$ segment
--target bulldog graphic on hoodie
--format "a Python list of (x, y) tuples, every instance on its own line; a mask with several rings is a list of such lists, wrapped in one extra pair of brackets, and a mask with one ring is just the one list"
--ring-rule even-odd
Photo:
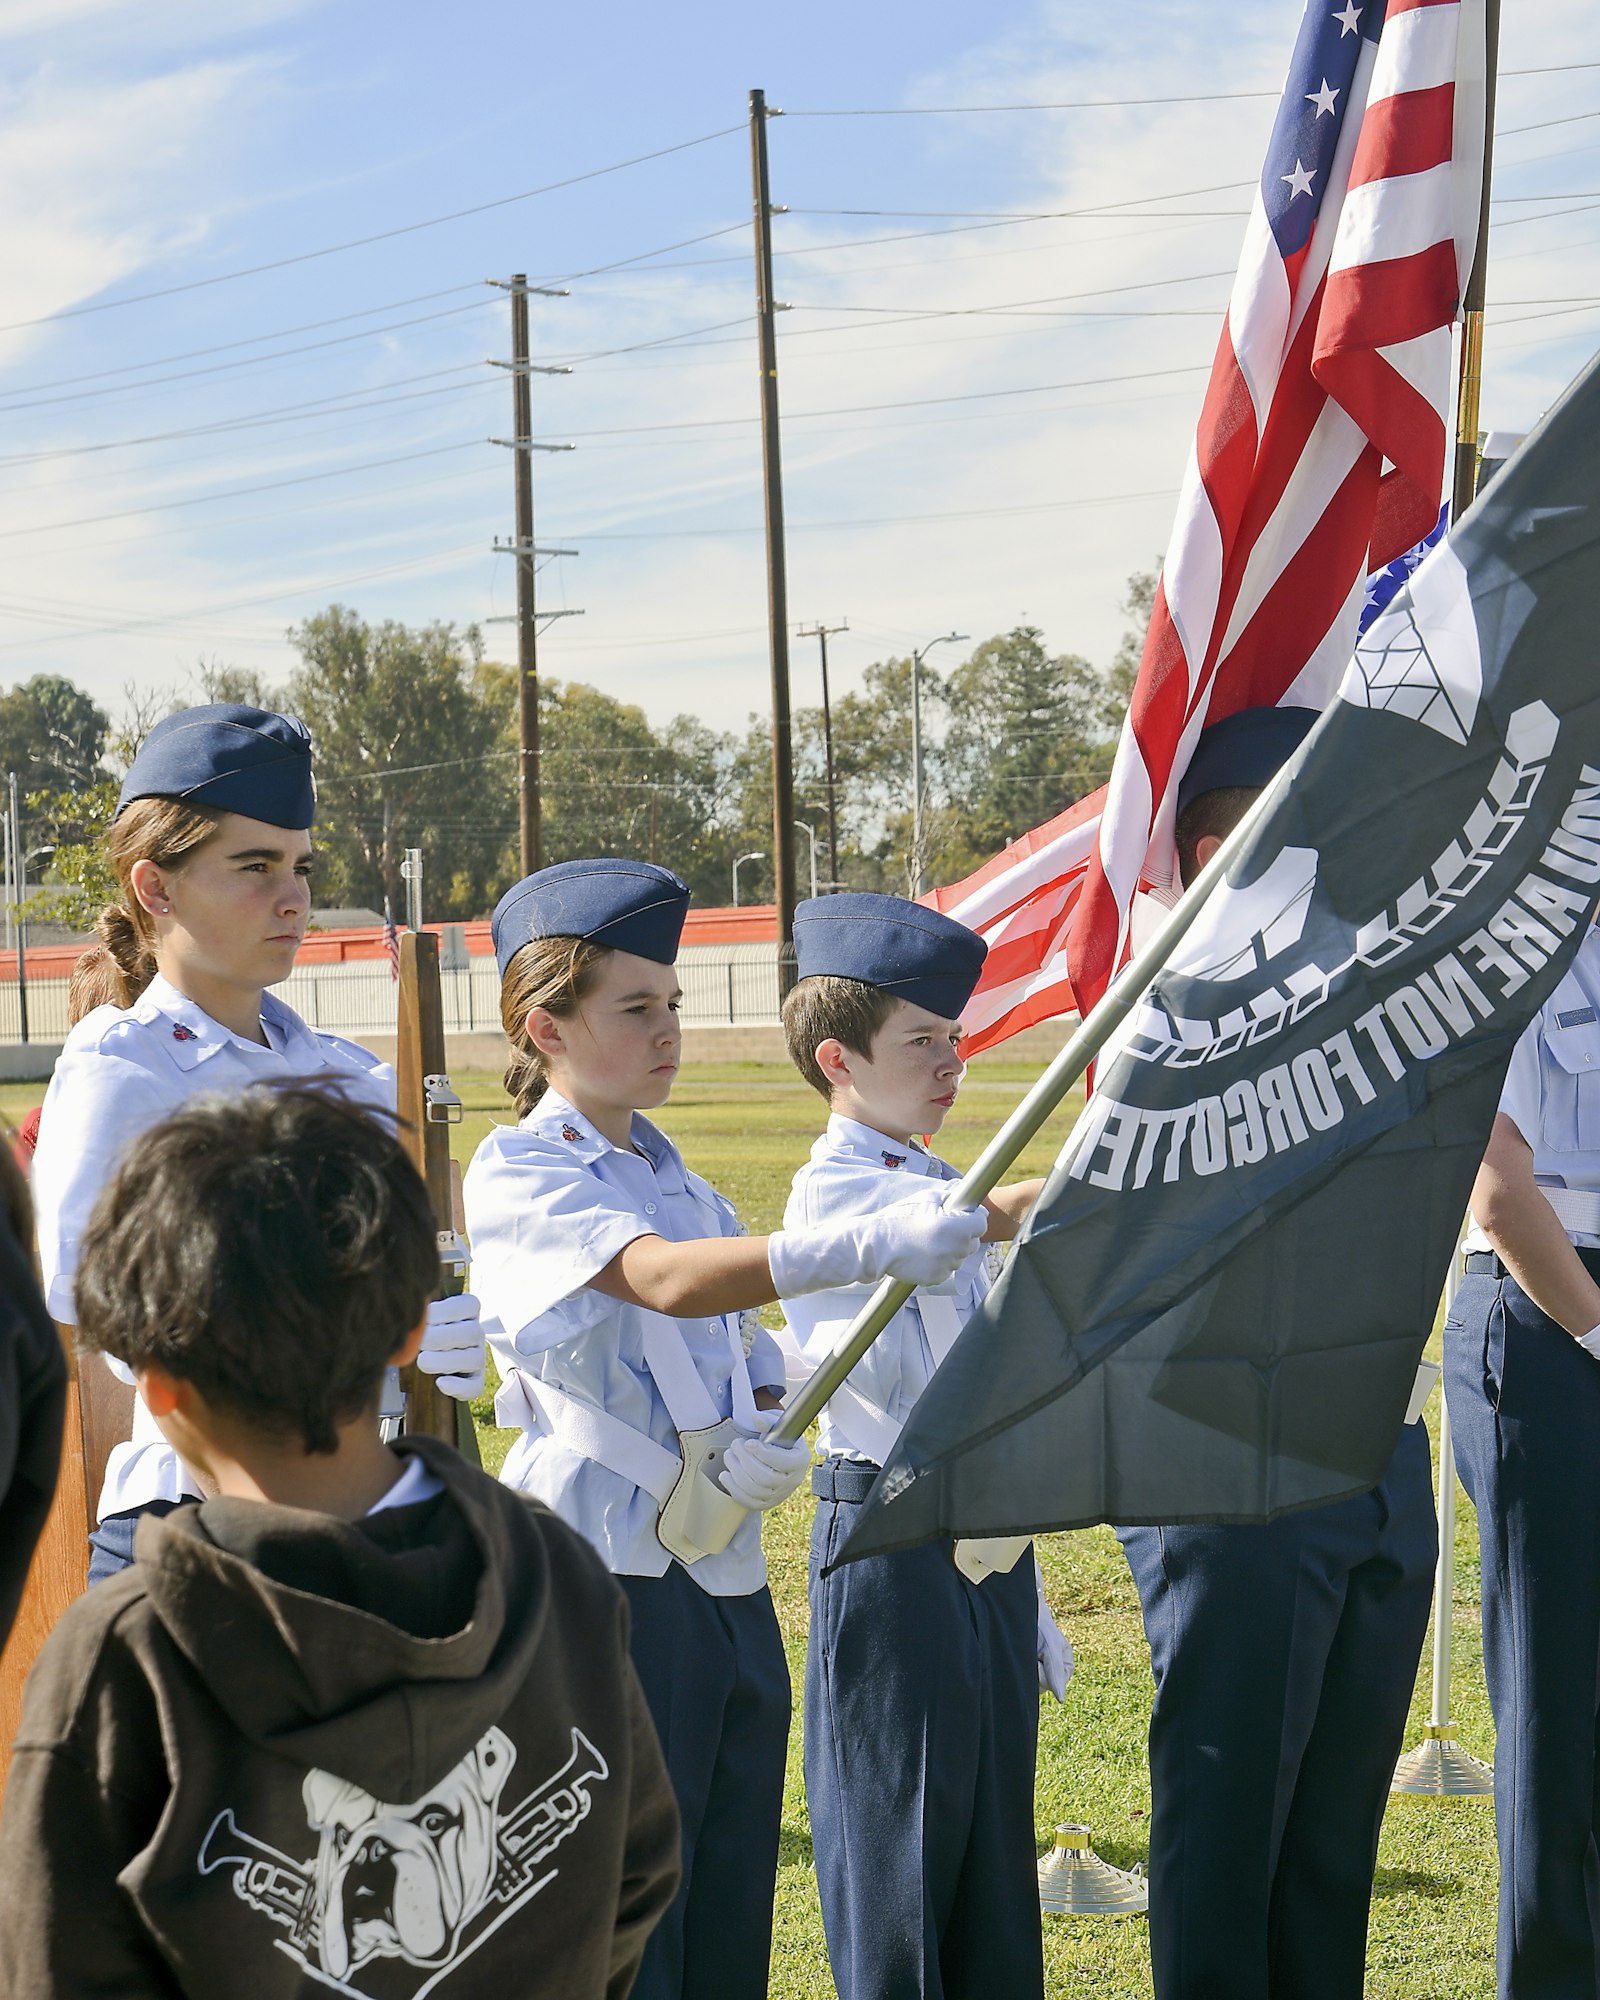
[(374, 2000), (512, 1993), (572, 2000), (624, 1994), (678, 1877), (678, 1823), (656, 1738), (627, 1654), (625, 1600), (588, 1546), (550, 1514), (424, 1438), (403, 1440), (446, 1484), (443, 1495), (346, 1523), (281, 1507), (217, 1499), (141, 1524), (136, 1566), (71, 1607), (31, 1679), (0, 1825), (0, 1994), (15, 2000), (104, 1992), (284, 2000), (332, 1991)]

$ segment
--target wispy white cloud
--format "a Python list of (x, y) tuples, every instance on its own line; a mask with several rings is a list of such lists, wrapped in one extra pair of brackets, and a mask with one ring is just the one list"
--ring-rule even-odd
[[(871, 659), (953, 627), (979, 637), (1023, 620), (1041, 625), (1050, 644), (1106, 658), (1117, 640), (1124, 580), (1161, 553), (1295, 21), (1283, 0), (1253, 0), (1228, 18), (1168, 0), (1097, 9), (1057, 0), (960, 57), (904, 77), (906, 105), (1204, 97), (1204, 102), (883, 122), (877, 138), (792, 120), (772, 127), (775, 196), (796, 210), (778, 221), (781, 360), (791, 616), (853, 621), (830, 655), (842, 687)], [(546, 670), (593, 680), (660, 715), (691, 708), (721, 726), (766, 703), (765, 581), (749, 245), (740, 234), (573, 286), (568, 300), (534, 303), (536, 354), (586, 356), (571, 377), (535, 383), (538, 429), (581, 449), (536, 463), (539, 539), (583, 548), (541, 578), (548, 601), (586, 607), (545, 639)], [(108, 697), (131, 672), (162, 680), (199, 650), (284, 672), (283, 627), (336, 591), (373, 616), (477, 618), (510, 609), (512, 575), (487, 542), (510, 529), (510, 465), (486, 446), (470, 453), (32, 540), (0, 538), (0, 565), (25, 555), (34, 609), (75, 604), (85, 548), (94, 549), (93, 614), (121, 613), (134, 630), (39, 653)], [(252, 262), (248, 217), (286, 177), (263, 173), (294, 67), (293, 23), (266, 54), (180, 41), (166, 72), (34, 73), (0, 90), (0, 172), (12, 190), (0, 242), (11, 278), (5, 319), (58, 310), (112, 279), (187, 273), (180, 246), (212, 242), (219, 214)], [(0, 474), (0, 533), (31, 520), (68, 520), (503, 433), (505, 402), (475, 390), (400, 409)], [(507, 351), (499, 312), (340, 351), (336, 370), (265, 369), (202, 406), (234, 413)], [(1544, 306), (1508, 304), (1490, 317), (1484, 420), (1520, 427), (1538, 415), (1593, 346), (1600, 314), (1532, 319)], [(1502, 209), (1490, 298), (1514, 302), (1600, 293), (1600, 210), (1546, 223), (1521, 220), (1532, 204)], [(820, 178), (818, 143), (837, 135), (861, 162), (859, 206), (1049, 211), (1055, 220), (934, 236), (939, 219), (804, 214)], [(1504, 141), (1495, 183), (1507, 195), (1600, 187), (1600, 150), (1586, 125), (1554, 126)], [(1588, 47), (1579, 0), (1536, 0), (1506, 15), (1508, 71)], [(1501, 127), (1552, 121), (1600, 103), (1600, 71), (1504, 81)], [(696, 211), (607, 234), (614, 254), (708, 229), (742, 210), (730, 195), (728, 216)], [(51, 434), (64, 442), (146, 427), (132, 400), (126, 412), (63, 410)], [(0, 682), (33, 665), (21, 622), (0, 623)], [(132, 9), (68, 0), (82, 36), (96, 19), (127, 26)], [(814, 699), (812, 648), (794, 644), (795, 699)], [(0, 6), (0, 42), (45, 9)], [(249, 123), (256, 148), (247, 162), (228, 140)], [(261, 3), (256, 18), (288, 21), (296, 9)], [(300, 602), (241, 604), (304, 587)]]

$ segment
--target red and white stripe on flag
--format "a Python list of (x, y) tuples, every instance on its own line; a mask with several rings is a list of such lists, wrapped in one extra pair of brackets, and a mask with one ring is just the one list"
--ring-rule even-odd
[(1447, 459), (1451, 329), (1475, 240), (1482, 172), (1485, 44), (1482, 0), (1312, 1), (1303, 18), (1201, 414), (1133, 695), (1108, 787), (1020, 839), (965, 880), (924, 899), (983, 933), (992, 950), (965, 1018), (973, 1054), (1042, 1019), (1095, 1004), (1128, 952), (1134, 896), (1142, 887), (1170, 900), (1177, 888), (1172, 832), (1177, 787), (1201, 729), (1242, 707), (1282, 703), (1321, 707), (1331, 698), (1354, 644), (1366, 575), (1383, 567), (1435, 527)]
[(1105, 794), (1103, 787), (1016, 841), (960, 883), (934, 891), (922, 900), (982, 935), (990, 948), (977, 989), (963, 1012), (963, 1055), (973, 1055), (1032, 1025), (1072, 1010), (1075, 1004), (1066, 959), (1066, 942), (1093, 848)]
[[(1168, 898), (1177, 888), (1172, 833), (1177, 785), (1202, 728), (1243, 707), (1285, 702), (1321, 707), (1331, 698), (1353, 647), (1365, 578), (1422, 537), (1436, 522), (1447, 459), (1451, 332), (1475, 241), (1483, 152), (1484, 0), (1311, 0), (1304, 16), (1198, 426), (1134, 690), (1094, 840), (1077, 882), (1063, 876), (1043, 893), (1068, 907), (1065, 949), (1071, 992), (1087, 1012), (1128, 954), (1133, 900), (1142, 882)], [(1062, 942), (1049, 924), (1028, 928), (1016, 907), (1007, 919), (1017, 933)], [(994, 991), (1029, 986), (1014, 964), (996, 970)], [(974, 1007), (986, 1005), (987, 971)]]

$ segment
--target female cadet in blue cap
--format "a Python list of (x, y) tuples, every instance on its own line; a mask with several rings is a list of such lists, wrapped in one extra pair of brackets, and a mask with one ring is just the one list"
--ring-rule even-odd
[[(234, 1092), (255, 1083), (323, 1075), (382, 1112), (394, 1111), (394, 1072), (356, 1044), (314, 1031), (267, 989), (290, 972), (308, 917), (314, 793), (309, 733), (298, 720), (245, 705), (209, 704), (178, 712), (155, 726), (126, 775), (107, 845), (124, 899), (101, 912), (97, 953), (120, 1004), (98, 1007), (71, 1030), (43, 1104), (33, 1183), (41, 1267), (51, 1311), (59, 1322), (76, 1323), (72, 1288), (80, 1241), (96, 1199), (132, 1140), (195, 1092)], [(111, 1453), (91, 1544), (91, 1583), (129, 1564), (138, 1515), (170, 1509), (198, 1492), (188, 1472), (141, 1406), (136, 1404), (133, 1439)], [(446, 1393), (469, 1397), (483, 1386), (483, 1338), (475, 1298), (436, 1301), (421, 1365), (438, 1376)]]
[[(750, 1309), (784, 1295), (894, 1275), (937, 1284), (963, 1263), (986, 1223), (983, 1214), (949, 1214), (936, 1197), (903, 1212), (755, 1238), (743, 1234), (731, 1204), (686, 1167), (676, 1146), (644, 1115), (669, 1097), (681, 1054), (675, 959), (690, 892), (673, 873), (650, 864), (617, 858), (566, 862), (516, 884), (492, 920), (511, 1058), (505, 1082), (521, 1123), (495, 1129), (479, 1148), (465, 1180), (468, 1228), (503, 1381), (496, 1416), (521, 1428), (501, 1477), (549, 1504), (598, 1548), (630, 1599), (633, 1657), (666, 1754), (684, 1826), (684, 1876), (677, 1900), (651, 1940), (633, 1993), (646, 1999), (756, 2000), (765, 1995), (790, 1700), (787, 1669), (765, 1575), (758, 1512), (781, 1502), (805, 1477), (809, 1450), (768, 1440), (785, 1375), (779, 1349)], [(688, 1442), (732, 1417), (739, 1436), (727, 1449), (719, 1478), (750, 1513), (721, 1552), (700, 1554), (671, 1522)]]

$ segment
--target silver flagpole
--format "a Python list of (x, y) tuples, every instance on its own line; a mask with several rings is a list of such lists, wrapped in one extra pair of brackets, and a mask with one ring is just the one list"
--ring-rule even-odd
[[(1400, 1757), (1391, 1787), (1392, 1792), (1460, 1796), (1492, 1793), (1493, 1768), (1459, 1747), (1450, 1717), (1450, 1685), (1453, 1630), (1454, 1543), (1456, 1475), (1448, 1401), (1441, 1390), (1439, 1428), (1438, 1555), (1434, 1603), (1434, 1632), (1431, 1706), (1422, 1744)], [(1460, 1285), (1460, 1254), (1453, 1257), (1443, 1294), (1447, 1320)]]

